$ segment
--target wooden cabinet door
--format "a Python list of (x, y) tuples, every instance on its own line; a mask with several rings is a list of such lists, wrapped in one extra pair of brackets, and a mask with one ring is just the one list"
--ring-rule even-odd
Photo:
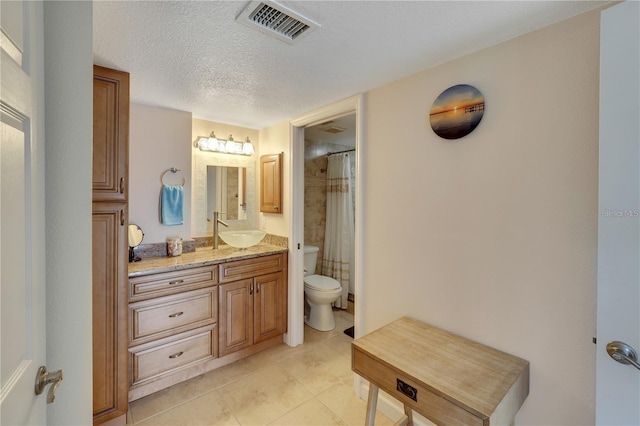
[(283, 276), (282, 272), (261, 276), (255, 278), (254, 313), (254, 344), (281, 334), (285, 332), (286, 324), (286, 294)]
[(252, 345), (253, 341), (253, 299), (254, 283), (253, 279), (246, 279), (229, 283), (219, 285), (219, 322), (220, 334), (219, 355), (223, 356)]
[(93, 201), (125, 201), (128, 197), (128, 165), (129, 111), (129, 73), (118, 71), (94, 65), (93, 127)]
[(277, 154), (260, 156), (260, 212), (275, 213), (282, 213), (282, 153)]
[(93, 203), (92, 226), (93, 255), (92, 259), (93, 341), (93, 403), (94, 425), (126, 414), (128, 404), (127, 327), (127, 263), (122, 260), (127, 258), (127, 202), (115, 203), (100, 202)]

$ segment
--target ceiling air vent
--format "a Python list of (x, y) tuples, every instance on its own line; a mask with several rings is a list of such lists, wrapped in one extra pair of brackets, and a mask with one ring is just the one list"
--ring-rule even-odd
[(235, 20), (239, 22), (273, 36), (288, 43), (293, 44), (299, 39), (316, 29), (319, 25), (311, 20), (302, 16), (279, 4), (272, 1), (252, 1)]
[(346, 129), (341, 127), (335, 126), (331, 126), (326, 128), (320, 129), (323, 131), (329, 133), (335, 134), (344, 132)]

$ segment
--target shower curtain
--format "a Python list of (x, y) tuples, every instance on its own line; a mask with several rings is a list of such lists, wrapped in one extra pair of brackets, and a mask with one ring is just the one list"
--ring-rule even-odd
[(329, 155), (328, 160), (326, 188), (326, 221), (324, 247), (322, 266), (322, 275), (331, 277), (339, 281), (342, 286), (342, 294), (333, 305), (346, 310), (348, 303), (348, 294), (350, 281), (353, 280), (352, 265), (354, 254), (354, 220), (349, 153)]

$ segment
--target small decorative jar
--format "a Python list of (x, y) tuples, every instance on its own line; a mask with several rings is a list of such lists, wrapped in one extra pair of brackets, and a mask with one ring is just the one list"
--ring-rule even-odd
[(166, 241), (167, 251), (167, 255), (170, 257), (179, 256), (182, 254), (183, 246), (182, 242), (182, 238), (178, 237), (167, 237)]

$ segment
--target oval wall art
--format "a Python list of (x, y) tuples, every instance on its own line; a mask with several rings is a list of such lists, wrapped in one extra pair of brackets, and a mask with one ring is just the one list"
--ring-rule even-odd
[(430, 123), (433, 130), (437, 135), (445, 139), (456, 139), (461, 138), (472, 132), (479, 124), (483, 116), (485, 104), (484, 97), (479, 90), (470, 85), (462, 84), (448, 88), (440, 94), (434, 102), (431, 108), (430, 115)]

